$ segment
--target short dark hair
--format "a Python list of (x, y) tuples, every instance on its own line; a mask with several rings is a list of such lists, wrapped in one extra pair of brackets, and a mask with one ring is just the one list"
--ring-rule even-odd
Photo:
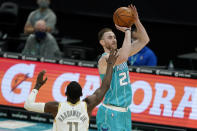
[(104, 28), (100, 30), (98, 34), (98, 40), (100, 41), (102, 38), (105, 32), (108, 32), (113, 30), (109, 28)]
[(66, 92), (65, 94), (71, 98), (72, 100), (76, 100), (81, 97), (79, 96), (82, 96), (82, 89), (79, 83), (75, 81), (72, 81), (72, 83), (71, 81), (67, 87)]

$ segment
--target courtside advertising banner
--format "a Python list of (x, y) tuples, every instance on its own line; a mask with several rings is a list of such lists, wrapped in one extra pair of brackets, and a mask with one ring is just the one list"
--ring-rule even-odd
[[(131, 106), (129, 107), (132, 113), (132, 120), (142, 122), (175, 126), (191, 128), (197, 128), (197, 80), (193, 79), (181, 78), (175, 77), (154, 75), (150, 74), (136, 73), (130, 72), (130, 76), (133, 96)], [(71, 81), (78, 81), (81, 85), (83, 89), (83, 94), (82, 99), (92, 94), (96, 89), (100, 87), (101, 82), (97, 68), (92, 68), (76, 66), (66, 65), (47, 63), (28, 61), (18, 60), (14, 59), (0, 58), (0, 104), (10, 106), (23, 107), (24, 103), (35, 84), (38, 73), (44, 69), (46, 70), (46, 75), (48, 79), (46, 83), (40, 90), (37, 96), (36, 102), (60, 101), (59, 102), (67, 101), (66, 100), (65, 92), (67, 84)], [(92, 115), (95, 116), (98, 108), (98, 106), (93, 111)]]

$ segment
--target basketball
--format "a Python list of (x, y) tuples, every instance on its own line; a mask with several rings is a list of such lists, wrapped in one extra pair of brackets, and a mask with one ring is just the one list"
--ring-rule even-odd
[(116, 25), (123, 27), (131, 27), (134, 23), (135, 19), (134, 14), (132, 9), (127, 7), (122, 7), (118, 8), (114, 13), (113, 16), (113, 20)]

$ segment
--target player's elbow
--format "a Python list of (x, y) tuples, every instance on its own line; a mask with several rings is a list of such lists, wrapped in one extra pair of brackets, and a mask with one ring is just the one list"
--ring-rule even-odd
[(144, 37), (141, 41), (146, 45), (149, 43), (150, 39), (148, 36), (146, 37)]
[(25, 100), (24, 107), (26, 110), (30, 110), (30, 104), (27, 100), (26, 102)]
[(147, 39), (141, 39), (140, 42), (142, 46), (146, 46), (149, 42), (150, 41), (148, 37)]
[(24, 109), (28, 110), (28, 105), (26, 101), (24, 104)]
[(145, 42), (147, 45), (150, 41), (150, 38), (148, 36), (145, 40)]

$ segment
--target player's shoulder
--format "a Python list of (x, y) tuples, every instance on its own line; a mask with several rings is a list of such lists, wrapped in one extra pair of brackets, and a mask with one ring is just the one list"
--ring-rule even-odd
[(98, 62), (99, 66), (101, 64), (105, 64), (107, 59), (108, 59), (109, 55), (109, 53), (105, 53), (99, 58)]
[(107, 64), (106, 60), (108, 59), (109, 55), (110, 54), (105, 54), (107, 55), (102, 55), (98, 62), (98, 66), (99, 74), (105, 74), (107, 66)]
[(103, 53), (100, 58), (99, 61), (101, 60), (105, 60), (109, 57), (109, 53)]
[(80, 101), (80, 102), (83, 106), (87, 107), (87, 103), (84, 99), (83, 101)]

